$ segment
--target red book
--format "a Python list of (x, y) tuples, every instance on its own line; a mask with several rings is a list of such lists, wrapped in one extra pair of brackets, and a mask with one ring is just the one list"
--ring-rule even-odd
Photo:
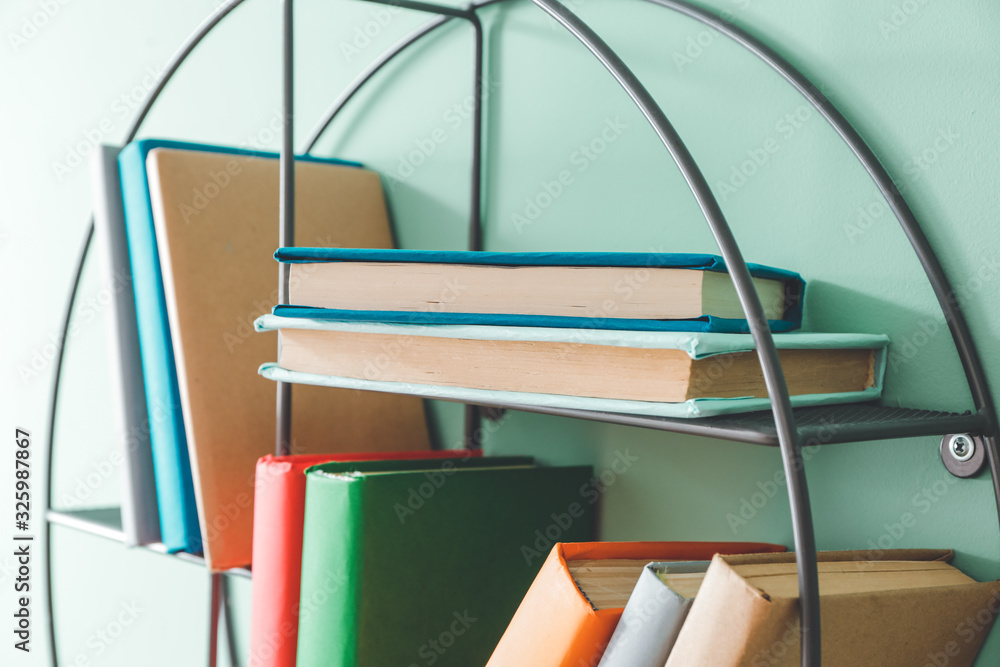
[[(481, 455), (481, 451), (461, 450), (303, 455), (279, 457), (269, 455), (259, 459), (256, 468), (252, 558), (253, 584), (249, 666), (254, 667), (295, 667), (300, 606), (300, 588), (306, 482), (305, 469), (321, 463), (382, 460), (437, 460), (453, 458), (465, 459)], [(303, 604), (301, 613), (309, 613), (309, 604)]]

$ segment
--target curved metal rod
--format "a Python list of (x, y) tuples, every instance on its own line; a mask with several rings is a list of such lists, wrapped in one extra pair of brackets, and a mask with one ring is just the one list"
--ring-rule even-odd
[[(92, 216), (87, 227), (83, 244), (75, 270), (72, 285), (64, 314), (60, 342), (56, 355), (55, 372), (51, 404), (52, 408), (49, 417), (49, 430), (47, 448), (46, 498), (46, 503), (42, 516), (52, 507), (53, 452), (54, 434), (56, 419), (56, 410), (65, 348), (70, 321), (85, 262), (94, 233), (94, 221)], [(51, 540), (52, 536), (51, 523), (45, 519), (46, 534), (44, 578), (46, 589), (47, 616), (50, 652), (53, 667), (58, 667), (58, 657), (55, 631), (52, 580)]]
[(683, 0), (646, 0), (652, 3), (681, 13), (718, 31), (738, 43), (768, 65), (791, 85), (818, 110), (845, 142), (864, 167), (889, 205), (912, 246), (925, 272), (948, 324), (960, 358), (977, 411), (986, 419), (992, 437), (987, 437), (987, 451), (998, 512), (1000, 517), (1000, 454), (997, 450), (996, 438), (1000, 433), (995, 405), (982, 362), (960, 304), (941, 264), (912, 210), (875, 153), (841, 112), (806, 76), (778, 53), (751, 34), (714, 14)]
[(336, 117), (361, 88), (385, 66), (397, 56), (421, 38), (453, 19), (443, 16), (432, 20), (417, 29), (406, 36), (363, 70), (336, 99), (327, 110), (306, 141), (303, 153), (310, 154), (322, 136)]
[(751, 329), (771, 402), (789, 491), (800, 587), (802, 666), (819, 667), (821, 660), (819, 592), (815, 541), (809, 497), (799, 436), (785, 379), (766, 317), (745, 261), (721, 209), (707, 181), (683, 141), (652, 96), (621, 59), (589, 26), (556, 0), (531, 0), (567, 29), (599, 59), (634, 101), (671, 154), (697, 200), (723, 255)]
[[(383, 68), (397, 56), (423, 37), (452, 20), (455, 16), (438, 16), (405, 36), (360, 73), (331, 105), (325, 113), (319, 123), (315, 126), (305, 144), (304, 153), (309, 154), (316, 146), (321, 137), (350, 100)], [(475, 11), (508, 0), (485, 0), (471, 4), (470, 8)]]
[[(52, 478), (56, 417), (60, 393), (60, 382), (64, 359), (64, 355), (73, 307), (85, 263), (94, 234), (94, 220), (92, 215), (85, 230), (85, 236), (74, 273), (72, 285), (63, 318), (56, 358), (50, 405), (48, 441), (46, 445), (47, 467), (47, 481), (45, 510), (52, 509)], [(165, 87), (186, 59), (197, 46), (233, 9), (242, 4), (243, 0), (227, 0), (202, 22), (171, 58), (160, 75), (156, 84), (149, 92), (125, 134), (124, 143), (131, 142)], [(46, 556), (43, 576), (46, 588), (47, 619), (51, 660), (53, 667), (58, 667), (58, 660), (52, 588), (51, 524), (46, 520)]]
[(149, 92), (142, 106), (134, 118), (124, 139), (124, 143), (130, 143), (134, 138), (143, 122), (165, 87), (179, 68), (191, 53), (216, 26), (237, 7), (245, 0), (225, 0), (199, 25), (171, 58), (160, 77), (157, 83)]

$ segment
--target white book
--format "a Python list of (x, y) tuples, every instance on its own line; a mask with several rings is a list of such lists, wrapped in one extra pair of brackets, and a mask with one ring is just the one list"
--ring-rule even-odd
[(134, 297), (124, 219), (122, 194), (117, 159), (121, 148), (101, 145), (94, 154), (91, 166), (96, 248), (102, 252), (103, 281), (112, 294), (110, 310), (111, 334), (108, 339), (111, 379), (114, 429), (124, 465), (121, 513), (122, 527), (127, 545), (134, 546), (159, 542), (161, 538), (155, 481), (149, 435), (150, 427), (146, 404), (138, 337)]

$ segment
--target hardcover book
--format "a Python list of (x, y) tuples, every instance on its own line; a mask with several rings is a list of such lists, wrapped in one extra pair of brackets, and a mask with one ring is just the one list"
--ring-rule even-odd
[(466, 667), (485, 664), (542, 562), (531, 554), (554, 538), (591, 539), (594, 507), (579, 492), (592, 476), (590, 467), (536, 468), (529, 458), (481, 458), (418, 470), (409, 462), (321, 465), (307, 470), (307, 481), (298, 654), (298, 667), (356, 667), (360, 665), (435, 665), (439, 667)]
[(598, 667), (663, 667), (697, 593), (709, 565), (709, 561), (650, 563), (644, 567), (623, 611), (621, 618)]
[[(688, 561), (712, 558), (717, 553), (768, 553), (785, 551), (783, 546), (760, 543), (653, 542), (596, 542), (591, 543), (555, 545), (517, 610), (486, 667), (575, 667), (598, 664), (621, 617), (629, 596), (646, 564), (652, 561)], [(709, 665), (713, 663), (692, 662), (687, 665)]]
[(132, 546), (161, 542), (157, 492), (150, 439), (151, 422), (148, 417), (141, 361), (135, 304), (118, 165), (119, 147), (103, 145), (94, 154), (91, 167), (95, 233), (99, 248), (104, 250), (103, 266), (112, 297), (109, 312), (112, 335), (108, 338), (114, 426), (124, 464), (122, 478), (121, 522), (126, 544)]
[(253, 582), (249, 664), (258, 667), (295, 667), (300, 603), (303, 525), (305, 506), (306, 484), (305, 470), (311, 466), (334, 462), (344, 463), (392, 459), (413, 461), (414, 467), (433, 468), (451, 459), (464, 461), (481, 456), (481, 450), (444, 450), (438, 451), (297, 455), (283, 457), (265, 456), (259, 460), (256, 467), (253, 554)]
[[(173, 550), (203, 551), (213, 571), (250, 564), (254, 468), (258, 459), (275, 448), (274, 386), (255, 377), (252, 370), (275, 354), (276, 337), (252, 335), (251, 322), (275, 304), (277, 277), (271, 255), (278, 211), (278, 162), (274, 154), (260, 155), (244, 151), (170, 142), (140, 141), (125, 148), (120, 157), (130, 255), (135, 283), (141, 349), (149, 409), (159, 406), (161, 418), (153, 419), (152, 438), (164, 542)], [(346, 450), (392, 451), (429, 449), (422, 402), (405, 397), (294, 387), (292, 453)], [(390, 246), (391, 235), (377, 174), (337, 160), (297, 160), (297, 237), (312, 244)]]
[[(887, 550), (879, 553), (880, 560), (871, 560), (867, 552), (822, 552), (818, 554), (823, 666), (836, 667), (875, 665), (882, 667), (910, 667), (928, 664), (971, 667), (995, 617), (1000, 582), (978, 583), (947, 563), (954, 555), (949, 550)], [(716, 667), (755, 667), (762, 664), (789, 667), (800, 665), (798, 576), (794, 554), (768, 554), (752, 556), (715, 556), (666, 663), (666, 667), (709, 665)]]
[[(283, 317), (267, 314), (256, 321), (258, 331), (281, 330), (282, 345), (277, 365), (266, 365), (260, 370), (265, 377), (315, 384), (378, 390), (472, 402), (511, 402), (545, 406), (676, 417), (689, 417), (768, 409), (767, 391), (751, 335), (741, 334), (581, 330), (553, 328), (401, 324), (341, 320), (332, 315), (322, 318)], [(813, 405), (877, 399), (881, 392), (887, 337), (856, 334), (775, 334), (774, 338), (794, 405)], [(392, 348), (394, 354), (379, 356), (383, 350)]]
[[(659, 330), (745, 332), (749, 330), (733, 284), (720, 257), (700, 254), (575, 252), (566, 253), (433, 251), (393, 249), (387, 250), (294, 247), (278, 249), (275, 259), (291, 264), (290, 302), (293, 306), (348, 311), (375, 311), (374, 320), (395, 322)], [(797, 273), (751, 264), (751, 274), (773, 331), (787, 331), (800, 326), (805, 283)], [(295, 312), (292, 308), (280, 312), (288, 316)]]

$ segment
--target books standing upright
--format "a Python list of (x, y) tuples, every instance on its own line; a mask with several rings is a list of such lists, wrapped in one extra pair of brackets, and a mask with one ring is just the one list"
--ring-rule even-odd
[[(559, 543), (553, 547), (488, 662), (487, 667), (565, 667), (596, 666), (609, 642), (644, 566), (651, 561), (708, 559), (717, 553), (768, 553), (784, 551), (784, 547), (767, 543), (684, 542), (596, 542), (592, 543)], [(699, 667), (710, 663), (690, 663)]]
[(308, 470), (302, 569), (301, 607), (297, 667), (335, 667), (431, 665), (438, 667), (467, 667), (484, 664), (540, 565), (533, 546), (553, 534), (576, 540), (591, 539), (594, 507), (579, 494), (594, 472), (590, 467), (535, 467), (529, 457), (485, 457), (466, 461), (441, 462), (421, 470), (408, 461), (320, 465)]
[(438, 450), (438, 451), (296, 455), (283, 457), (267, 456), (261, 458), (256, 467), (253, 551), (253, 580), (249, 664), (258, 667), (295, 667), (299, 618), (302, 613), (300, 601), (303, 530), (306, 489), (305, 470), (315, 465), (334, 462), (362, 462), (384, 460), (409, 460), (416, 467), (431, 468), (444, 465), (450, 459), (458, 461), (479, 457), (482, 450)]
[(147, 412), (133, 289), (118, 164), (119, 147), (102, 145), (94, 154), (91, 166), (95, 235), (105, 254), (103, 265), (112, 297), (110, 308), (111, 330), (109, 353), (114, 426), (124, 464), (122, 479), (121, 521), (126, 544), (133, 546), (159, 542), (161, 538), (156, 484), (150, 440), (150, 423)]
[[(869, 560), (873, 553), (860, 551), (819, 552), (818, 565), (822, 630), (822, 664), (826, 667), (944, 667), (971, 667), (995, 619), (1000, 597), (1000, 581), (979, 583), (948, 564), (954, 554), (946, 550), (923, 549), (891, 550), (878, 550), (878, 560)], [(745, 556), (715, 556), (710, 566), (664, 667), (686, 667), (708, 665), (715, 667), (800, 666), (801, 637), (798, 571), (794, 554), (761, 554)]]
[[(274, 223), (278, 216), (278, 162), (273, 155), (260, 156), (246, 151), (142, 140), (127, 147), (120, 156), (144, 366), (147, 378), (156, 373), (157, 384), (148, 386), (148, 401), (167, 401), (167, 416), (153, 428), (153, 447), (182, 478), (188, 452), (201, 536), (189, 514), (192, 505), (180, 494), (185, 511), (174, 548), (203, 548), (209, 567), (216, 571), (250, 563), (254, 467), (259, 457), (274, 450), (274, 386), (254, 376), (254, 368), (275, 354), (277, 337), (253, 335), (252, 319), (273, 306), (278, 296), (273, 260)], [(405, 397), (294, 387), (292, 453), (419, 450), (430, 448), (421, 402)], [(356, 165), (326, 160), (297, 160), (297, 238), (309, 244), (390, 247), (391, 235), (378, 176)]]
[(670, 653), (708, 568), (710, 561), (650, 563), (644, 568), (630, 596), (608, 646), (598, 667), (663, 667)]

